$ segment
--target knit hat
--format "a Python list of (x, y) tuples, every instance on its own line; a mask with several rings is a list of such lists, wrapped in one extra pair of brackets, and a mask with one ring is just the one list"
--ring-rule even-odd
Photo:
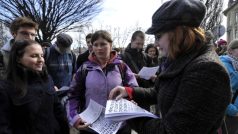
[(59, 33), (61, 34), (57, 35), (57, 39), (56, 42), (57, 44), (62, 46), (63, 47), (70, 47), (71, 43), (72, 45), (73, 40), (70, 35), (63, 33)]
[(217, 41), (217, 45), (219, 46), (223, 45), (227, 45), (227, 41), (226, 41), (222, 39), (218, 40), (220, 41)]
[(232, 40), (228, 46), (228, 51), (230, 49), (234, 49), (238, 48), (238, 39), (233, 39), (235, 40)]
[(175, 28), (178, 26), (184, 26), (195, 27), (199, 27), (204, 17), (206, 12), (206, 8), (204, 4), (199, 0), (172, 0), (166, 2), (153, 14), (152, 19), (152, 26), (145, 32), (148, 34), (155, 34), (160, 31), (167, 31)]

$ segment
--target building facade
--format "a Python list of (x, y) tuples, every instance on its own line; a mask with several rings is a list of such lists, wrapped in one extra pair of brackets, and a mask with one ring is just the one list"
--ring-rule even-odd
[(229, 0), (228, 4), (228, 8), (223, 12), (224, 14), (227, 18), (227, 39), (228, 43), (233, 40), (233, 39), (238, 38), (238, 1), (236, 0)]

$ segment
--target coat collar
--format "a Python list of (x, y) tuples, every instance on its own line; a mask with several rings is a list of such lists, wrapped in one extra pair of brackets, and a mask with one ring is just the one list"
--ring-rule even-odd
[(178, 57), (178, 58), (171, 62), (171, 63), (166, 70), (165, 70), (159, 74), (160, 79), (161, 77), (166, 78), (164, 77), (169, 78), (174, 77), (183, 71), (184, 69), (190, 62), (208, 51), (209, 51), (210, 55), (211, 53), (215, 55), (215, 52), (213, 53), (209, 46), (205, 45), (204, 46), (203, 45), (199, 51), (192, 50)]
[[(87, 70), (97, 70), (95, 69), (101, 70), (101, 68), (94, 53), (90, 53), (89, 57), (87, 58), (90, 59), (83, 64), (87, 64)], [(123, 61), (121, 61), (119, 56), (118, 56), (116, 51), (112, 51), (110, 56), (110, 60), (107, 65), (107, 66), (110, 65), (108, 66), (113, 65), (119, 64)]]
[[(88, 58), (89, 60), (90, 61), (94, 63), (99, 64), (99, 62), (94, 52), (93, 52), (91, 53), (90, 54)], [(115, 62), (114, 61), (117, 57), (117, 52), (115, 51), (111, 51), (110, 54), (110, 58), (108, 62), (108, 64)]]
[(141, 49), (131, 48), (131, 43), (129, 43), (125, 50), (125, 52), (127, 52), (133, 55), (137, 54), (142, 53), (143, 49)]

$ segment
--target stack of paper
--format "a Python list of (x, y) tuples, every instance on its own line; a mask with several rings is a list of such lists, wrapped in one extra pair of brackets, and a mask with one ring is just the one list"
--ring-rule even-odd
[(131, 102), (125, 99), (121, 99), (117, 101), (113, 100), (108, 100), (107, 103), (106, 108), (91, 99), (87, 108), (87, 109), (78, 115), (87, 123), (91, 124), (90, 128), (100, 134), (114, 134), (118, 131), (121, 126), (122, 122), (128, 119), (134, 118), (137, 117), (147, 117), (158, 118), (158, 117), (147, 111), (143, 109)]
[(89, 104), (86, 110), (79, 114), (82, 119), (88, 123), (89, 123), (92, 125), (89, 127), (98, 133), (101, 134), (116, 134), (116, 133), (119, 129), (122, 123), (123, 122), (116, 122), (106, 119), (105, 118), (105, 108), (101, 105), (92, 100), (90, 100)]
[(149, 112), (144, 109), (141, 108), (135, 104), (130, 101), (129, 101), (125, 99), (121, 99), (117, 101), (115, 100), (108, 100), (107, 102), (105, 114), (105, 118), (110, 119), (108, 120), (119, 121), (124, 121), (128, 119), (139, 117), (145, 117), (158, 118), (157, 116)]

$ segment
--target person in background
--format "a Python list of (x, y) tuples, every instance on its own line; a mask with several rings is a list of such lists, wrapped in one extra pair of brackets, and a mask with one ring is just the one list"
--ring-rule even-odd
[[(150, 63), (150, 67), (155, 67), (159, 65), (162, 61), (163, 60), (162, 56), (160, 59), (159, 56), (159, 52), (156, 46), (153, 45), (155, 44), (148, 44), (145, 50), (145, 52), (149, 57)], [(156, 105), (151, 105), (150, 107), (150, 111), (155, 114), (159, 114), (159, 110)], [(153, 87), (155, 83), (154, 83), (157, 76), (158, 75), (154, 75), (154, 77), (153, 75), (150, 81), (150, 87)]]
[(14, 38), (10, 40), (1, 48), (0, 53), (0, 79), (5, 79), (6, 77), (6, 72), (8, 64), (10, 52), (13, 44), (16, 41), (26, 39), (35, 40), (36, 36), (37, 36), (38, 24), (33, 21), (30, 19), (26, 17), (20, 17), (13, 20), (10, 25), (10, 31), (13, 37)]
[[(85, 122), (80, 118), (79, 113), (83, 111), (88, 105), (91, 98), (93, 100), (105, 107), (108, 97), (110, 90), (115, 87), (119, 85), (126, 87), (133, 87), (138, 86), (136, 79), (134, 75), (126, 64), (120, 60), (116, 52), (112, 50), (112, 40), (111, 36), (108, 32), (103, 30), (99, 30), (93, 34), (91, 39), (93, 52), (89, 56), (89, 60), (83, 63), (78, 70), (70, 86), (69, 99), (67, 106), (67, 112), (69, 121), (71, 125), (80, 130), (80, 134), (89, 134), (96, 133), (88, 128), (89, 123)], [(119, 130), (118, 134), (131, 134), (131, 130), (125, 126)]]
[(222, 61), (226, 68), (230, 76), (230, 83), (232, 91), (233, 96), (232, 97), (232, 102), (228, 105), (226, 115), (227, 115), (225, 119), (226, 126), (229, 134), (237, 134), (238, 132), (238, 125), (237, 127), (238, 121), (238, 97), (237, 99), (238, 91), (238, 39), (233, 39), (228, 46), (228, 55), (226, 55), (220, 56), (221, 61)]
[(220, 41), (217, 41), (217, 46), (216, 51), (219, 56), (224, 55), (228, 54), (227, 53), (227, 41), (226, 41), (222, 39), (218, 40)]
[(43, 51), (41, 45), (36, 42), (32, 40), (22, 40), (20, 41), (15, 41), (10, 52), (9, 59), (7, 74), (7, 80), (3, 81), (0, 81), (0, 115), (1, 113), (0, 122), (0, 133), (3, 134), (69, 134), (69, 128), (67, 120), (66, 115), (56, 95), (51, 78), (48, 75), (44, 64)]
[(214, 46), (215, 45), (214, 40), (214, 34), (209, 30), (207, 31), (205, 31), (206, 43), (211, 45)]
[(217, 45), (214, 41), (214, 37), (213, 33), (209, 30), (207, 31), (205, 31), (205, 35), (206, 39), (205, 43), (212, 46), (212, 47), (216, 52), (217, 46)]
[[(145, 39), (145, 33), (139, 30), (137, 31), (136, 31), (132, 34), (131, 41), (126, 48), (124, 52), (121, 56), (122, 56), (122, 60), (128, 65), (134, 74), (140, 87), (142, 87), (146, 88), (151, 87), (151, 80), (154, 80), (155, 77), (151, 78), (150, 80), (146, 80), (142, 78), (141, 79), (138, 73), (144, 67), (149, 67), (151, 62), (149, 56), (144, 53), (143, 50), (144, 43)], [(150, 105), (147, 105), (146, 102), (135, 102), (139, 104), (138, 105), (147, 110), (149, 110)]]
[(124, 52), (121, 56), (122, 56), (122, 60), (128, 65), (134, 74), (137, 79), (138, 83), (141, 87), (147, 87), (149, 86), (148, 81), (141, 78), (140, 77), (138, 74), (141, 69), (145, 66), (150, 66), (149, 64), (149, 60), (147, 55), (143, 52), (143, 48), (145, 39), (145, 34), (141, 31), (135, 31), (132, 35), (131, 39), (131, 43), (129, 43)]
[(119, 54), (121, 54), (121, 48), (119, 48), (116, 47), (112, 49), (114, 50)]
[(88, 51), (87, 49), (84, 53), (80, 54), (77, 58), (76, 67), (77, 70), (83, 63), (84, 62), (88, 60), (89, 53), (90, 54), (92, 51), (92, 42), (91, 44), (92, 33), (89, 33), (86, 37), (86, 42), (88, 49)]
[(69, 86), (75, 72), (76, 58), (75, 54), (73, 53), (71, 49), (71, 45), (73, 42), (73, 40), (70, 35), (64, 33), (60, 33), (62, 34), (57, 35), (55, 44), (50, 47), (46, 49), (44, 57), (45, 57), (45, 62), (48, 71), (53, 80), (57, 90), (58, 87), (59, 89), (63, 87), (64, 86)]
[(164, 3), (154, 14), (152, 18), (152, 26), (145, 32), (148, 34), (153, 34), (155, 37), (155, 46), (159, 47), (163, 56), (167, 58), (160, 66), (159, 72), (153, 88), (147, 89), (140, 87), (128, 88), (118, 86), (110, 91), (109, 99), (119, 99), (122, 97), (128, 97), (136, 101), (143, 101), (152, 104), (157, 104), (160, 110), (160, 118), (155, 119), (143, 117), (129, 120), (127, 122), (134, 130), (141, 134), (215, 134), (220, 126), (223, 120), (226, 108), (230, 102), (231, 98), (229, 75), (223, 66), (214, 50), (210, 46), (205, 43), (205, 35), (203, 30), (199, 27), (206, 13), (206, 6), (200, 0), (172, 0)]
[(159, 60), (158, 55), (159, 57), (159, 52), (157, 48), (157, 47), (154, 46), (154, 44), (148, 44), (145, 50), (145, 52), (149, 57), (151, 61), (150, 66), (153, 67), (160, 65), (159, 64)]

